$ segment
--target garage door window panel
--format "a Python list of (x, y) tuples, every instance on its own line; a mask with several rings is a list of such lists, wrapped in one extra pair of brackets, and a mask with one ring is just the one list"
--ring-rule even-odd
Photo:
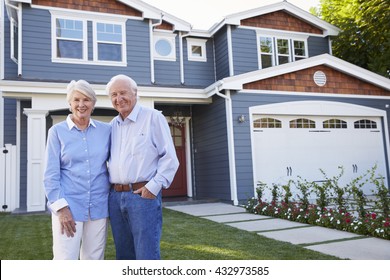
[(254, 128), (282, 128), (282, 123), (280, 120), (272, 118), (262, 118), (254, 121), (253, 124)]
[(354, 128), (357, 129), (377, 129), (377, 123), (374, 121), (372, 121), (367, 119), (363, 119), (354, 122)]
[(329, 119), (323, 122), (323, 128), (328, 129), (347, 129), (347, 122), (340, 119)]
[(316, 128), (316, 126), (315, 121), (309, 119), (303, 118), (299, 118), (301, 119), (295, 119), (290, 121), (290, 128)]

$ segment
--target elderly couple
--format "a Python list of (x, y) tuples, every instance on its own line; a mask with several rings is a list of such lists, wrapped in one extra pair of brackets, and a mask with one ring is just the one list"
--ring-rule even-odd
[(48, 202), (48, 206), (52, 213), (53, 251), (54, 259), (84, 259), (95, 260), (104, 259), (107, 234), (108, 216), (111, 225), (116, 251), (116, 259), (160, 259), (160, 240), (162, 228), (162, 216), (161, 193), (162, 188), (168, 188), (172, 181), (179, 165), (169, 128), (165, 118), (159, 111), (142, 106), (137, 103), (137, 83), (126, 75), (117, 75), (107, 84), (106, 89), (114, 108), (120, 113), (108, 124), (90, 118), (96, 102), (95, 92), (85, 80), (71, 81), (67, 88), (67, 99), (71, 111), (66, 120), (51, 127), (48, 134), (46, 153), (46, 165), (44, 175), (44, 185)]

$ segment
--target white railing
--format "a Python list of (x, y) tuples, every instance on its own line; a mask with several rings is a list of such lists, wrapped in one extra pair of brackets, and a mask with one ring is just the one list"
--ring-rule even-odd
[(17, 174), (17, 151), (16, 147), (10, 144), (6, 144), (1, 148), (0, 159), (0, 204), (1, 206), (0, 211), (11, 212), (17, 208), (19, 208), (19, 188)]

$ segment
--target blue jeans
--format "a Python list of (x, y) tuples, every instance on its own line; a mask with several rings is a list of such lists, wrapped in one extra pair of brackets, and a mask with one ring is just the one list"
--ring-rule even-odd
[(161, 191), (156, 199), (146, 199), (137, 194), (131, 192), (118, 192), (111, 190), (109, 196), (109, 215), (116, 251), (116, 259), (121, 260), (160, 260), (160, 243), (162, 228), (162, 214)]

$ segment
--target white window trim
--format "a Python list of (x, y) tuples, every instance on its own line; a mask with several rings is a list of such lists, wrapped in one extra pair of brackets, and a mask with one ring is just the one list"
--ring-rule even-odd
[[(176, 34), (165, 32), (154, 32), (153, 35), (153, 56), (154, 60), (174, 61), (176, 61)], [(155, 46), (159, 39), (164, 39), (168, 41), (170, 43), (172, 50), (170, 54), (166, 56), (161, 56), (161, 55), (157, 53)]]
[[(52, 49), (52, 62), (67, 63), (74, 63), (87, 62), (88, 60), (88, 48), (87, 27), (87, 20), (74, 17), (58, 15), (52, 15), (51, 25), (52, 31), (51, 37)], [(57, 45), (56, 24), (56, 20), (59, 19), (63, 19), (81, 21), (83, 25), (83, 39), (79, 41), (83, 41), (82, 59), (61, 58), (57, 57), (57, 51), (56, 47)]]
[[(203, 39), (186, 38), (187, 44), (187, 50), (188, 60), (191, 61), (207, 62), (207, 58), (206, 45), (207, 40)], [(201, 47), (201, 51), (202, 55), (200, 57), (198, 56), (194, 56), (192, 52), (192, 46), (197, 46)]]
[[(279, 56), (288, 58), (288, 63), (292, 62), (292, 53), (291, 38), (278, 36), (274, 36), (276, 37), (273, 37), (274, 42), (275, 54), (275, 65), (280, 65), (279, 62)], [(278, 46), (278, 40), (287, 40), (288, 42), (288, 52), (290, 53), (286, 54), (288, 55), (279, 53)]]
[[(271, 32), (268, 30), (256, 30), (257, 41), (258, 59), (258, 65), (259, 69), (263, 69), (261, 62), (261, 56), (262, 54), (260, 50), (260, 37), (268, 37), (272, 38), (273, 50), (272, 57), (272, 61), (273, 65), (271, 66), (279, 65), (278, 60), (278, 56), (283, 54), (278, 54), (277, 43), (277, 39), (285, 39), (289, 40), (289, 62), (296, 61), (296, 57), (303, 58), (308, 58), (308, 43), (307, 41), (309, 36), (307, 35), (296, 34), (292, 33), (290, 34), (286, 32), (274, 32), (276, 31)], [(305, 45), (305, 52), (306, 50), (305, 56), (295, 56), (294, 47), (294, 41), (303, 41)]]
[[(99, 15), (92, 13), (86, 14), (75, 12), (62, 11), (55, 9), (50, 10), (51, 15), (52, 35), (51, 33), (52, 51), (52, 62), (55, 63), (74, 64), (93, 65), (118, 66), (126, 67), (127, 63), (126, 32), (126, 22), (127, 18), (120, 17), (114, 16), (112, 17), (99, 14)], [(78, 20), (83, 22), (83, 59), (79, 59), (61, 58), (56, 57), (56, 19), (58, 18), (65, 19)], [(110, 61), (98, 61), (95, 52), (97, 53), (96, 42), (96, 26), (95, 22), (118, 24), (122, 25), (122, 30), (123, 34), (122, 38), (123, 42), (122, 55), (122, 62)], [(88, 60), (88, 21), (92, 22), (93, 46), (93, 56), (92, 60)]]
[[(273, 66), (275, 66), (275, 50), (274, 43), (275, 45), (274, 37), (267, 34), (257, 34), (257, 43), (258, 57), (258, 61), (259, 69), (263, 69), (261, 57), (263, 54), (266, 55), (271, 56), (272, 67)], [(271, 45), (272, 51), (271, 53), (265, 53), (261, 52), (261, 46), (260, 37), (264, 37), (271, 38), (272, 46)]]
[[(93, 23), (93, 62), (100, 64), (119, 65), (126, 66), (126, 26), (124, 22), (100, 20), (94, 20)], [(97, 23), (99, 23), (121, 25), (122, 33), (122, 43), (110, 42), (112, 44), (117, 44), (122, 46), (122, 61), (108, 61), (98, 60), (98, 50), (97, 29)]]

